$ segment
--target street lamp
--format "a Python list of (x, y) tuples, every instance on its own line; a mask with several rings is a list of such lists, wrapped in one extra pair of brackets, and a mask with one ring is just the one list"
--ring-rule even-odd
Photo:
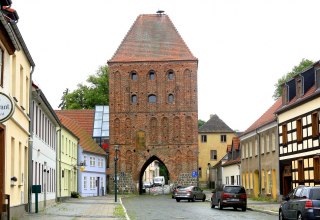
[(115, 154), (114, 161), (115, 165), (114, 163), (115, 173), (114, 171), (115, 175), (114, 185), (115, 189), (115, 202), (117, 202), (117, 187), (118, 189), (117, 184), (117, 169), (118, 153), (119, 149), (120, 151), (120, 147), (119, 145), (115, 145)]

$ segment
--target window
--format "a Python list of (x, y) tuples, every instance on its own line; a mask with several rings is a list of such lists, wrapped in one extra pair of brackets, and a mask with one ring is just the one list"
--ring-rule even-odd
[(84, 155), (83, 160), (84, 166), (86, 166), (87, 157), (85, 156)]
[(316, 72), (316, 88), (320, 88), (320, 69), (317, 69)]
[(226, 185), (229, 185), (229, 177), (226, 177)]
[(151, 103), (156, 103), (157, 99), (155, 95), (149, 95), (148, 98), (148, 102)]
[(212, 150), (210, 151), (211, 159), (212, 160), (217, 160), (217, 151), (216, 150)]
[(207, 141), (207, 135), (201, 135), (201, 141), (202, 143), (206, 143)]
[(231, 185), (234, 185), (235, 184), (234, 180), (234, 176), (231, 176)]
[(131, 72), (130, 77), (131, 75), (131, 80), (137, 80), (138, 78), (138, 76), (136, 72)]
[(155, 78), (155, 73), (152, 69), (149, 73), (149, 80), (154, 80)]
[(0, 86), (4, 87), (3, 86), (3, 82), (4, 72), (4, 51), (0, 46)]
[(102, 158), (98, 158), (98, 167), (102, 168), (103, 166), (103, 159)]
[(95, 166), (95, 157), (90, 157), (90, 166), (93, 167)]
[(168, 103), (173, 103), (174, 102), (174, 98), (173, 94), (169, 94), (168, 97)]
[(169, 80), (173, 80), (174, 78), (174, 74), (173, 70), (169, 70), (167, 75)]
[(297, 132), (296, 137), (297, 135), (297, 141), (300, 142), (302, 141), (302, 121), (303, 120), (299, 119), (296, 121), (296, 127), (297, 131), (295, 132)]
[(83, 181), (83, 186), (84, 190), (87, 190), (87, 178), (85, 175)]
[(285, 124), (286, 125), (282, 125), (282, 144), (285, 145), (287, 144), (287, 125)]
[(319, 134), (319, 124), (318, 113), (316, 112), (312, 114), (312, 137), (317, 137)]
[(220, 138), (221, 143), (222, 142), (226, 142), (227, 138), (226, 135), (221, 135)]
[[(200, 166), (198, 169), (198, 174), (199, 178), (202, 178), (202, 168)], [(209, 170), (209, 172), (210, 172), (210, 171)]]
[(95, 177), (90, 177), (90, 189), (93, 190), (96, 188)]
[(137, 104), (137, 95), (132, 95), (131, 98), (131, 103), (135, 104), (136, 102)]

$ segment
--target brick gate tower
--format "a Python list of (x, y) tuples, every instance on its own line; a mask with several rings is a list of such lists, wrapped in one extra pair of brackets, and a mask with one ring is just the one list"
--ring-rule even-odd
[(143, 174), (148, 165), (156, 159), (165, 165), (169, 173), (170, 183), (187, 185), (188, 184), (197, 184), (197, 178), (192, 175), (193, 171), (197, 171), (198, 144), (197, 139), (197, 122), (198, 118), (197, 105), (197, 74), (198, 60), (192, 54), (167, 15), (163, 14), (145, 14), (139, 16), (134, 23), (112, 58), (108, 62), (110, 72), (109, 79), (110, 131), (110, 165), (109, 171), (110, 177), (109, 188), (112, 192), (114, 188), (112, 178), (114, 174), (114, 166), (115, 146), (119, 144), (118, 159), (118, 181), (119, 191), (125, 189), (129, 191), (141, 192)]

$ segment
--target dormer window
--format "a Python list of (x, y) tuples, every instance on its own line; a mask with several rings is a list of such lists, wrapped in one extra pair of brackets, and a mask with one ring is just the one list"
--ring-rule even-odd
[(296, 94), (297, 98), (299, 98), (303, 95), (302, 84), (302, 77), (300, 76), (296, 78)]
[(315, 76), (316, 83), (316, 87), (317, 89), (320, 88), (320, 69), (317, 69), (316, 72), (316, 78)]

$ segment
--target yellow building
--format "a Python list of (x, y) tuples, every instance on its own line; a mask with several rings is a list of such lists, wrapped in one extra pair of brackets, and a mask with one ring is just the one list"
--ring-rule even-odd
[[(28, 177), (29, 139), (29, 126), (30, 116), (29, 112), (30, 102), (31, 74), (35, 65), (33, 61), (17, 26), (13, 20), (16, 15), (8, 13), (0, 12), (0, 20), (1, 38), (0, 47), (2, 60), (1, 61), (1, 75), (0, 92), (5, 94), (13, 100), (14, 111), (12, 116), (7, 120), (0, 123), (0, 148), (4, 150), (0, 154), (1, 167), (0, 178), (0, 196), (6, 194), (10, 196), (10, 216), (18, 218), (25, 212), (25, 207), (28, 202)], [(6, 213), (6, 210), (1, 211)]]
[[(217, 164), (227, 153), (227, 146), (232, 144), (232, 138), (236, 136), (235, 132), (227, 125), (216, 115), (210, 115), (210, 119), (201, 127), (199, 129), (198, 136), (199, 148), (198, 167), (199, 183), (201, 187), (208, 186), (213, 181), (211, 177), (214, 177), (209, 173), (210, 168)], [(209, 176), (210, 176), (210, 180), (209, 181)]]
[(66, 197), (70, 197), (71, 192), (77, 192), (77, 175), (80, 164), (77, 164), (78, 156), (78, 148), (79, 138), (68, 129), (62, 125), (60, 131), (58, 131), (58, 142), (57, 157), (57, 161), (58, 173), (61, 175), (57, 175), (57, 197), (60, 201), (60, 199)]

